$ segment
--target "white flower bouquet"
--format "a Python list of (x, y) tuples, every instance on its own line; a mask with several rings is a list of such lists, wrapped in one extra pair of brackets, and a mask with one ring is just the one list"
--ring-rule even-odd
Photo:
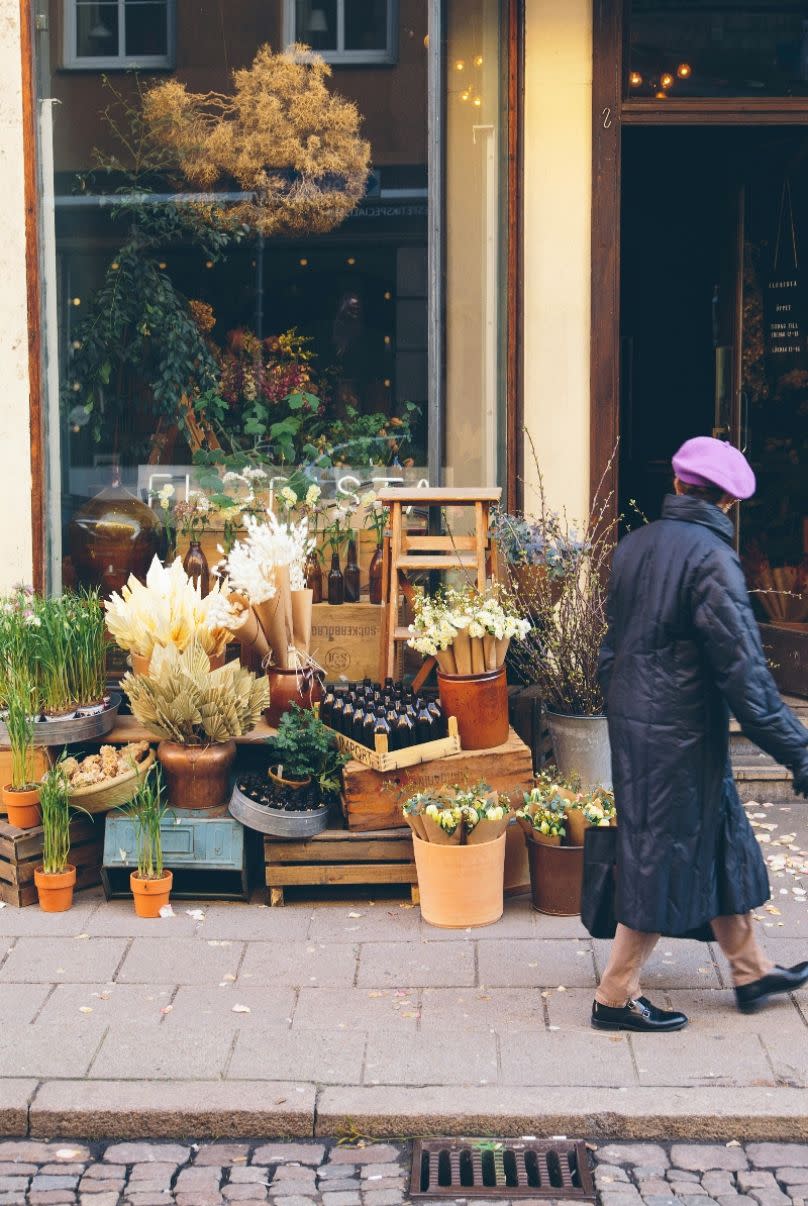
[(404, 818), (416, 835), (422, 840), (439, 844), (468, 845), (491, 841), (500, 836), (510, 822), (512, 815), (508, 802), (500, 799), (499, 794), (483, 782), (471, 787), (445, 787), (434, 793), (418, 793), (407, 800), (403, 806)]
[(502, 667), (511, 639), (523, 640), (531, 629), (530, 622), (517, 613), (510, 602), (494, 586), (483, 592), (470, 587), (464, 590), (445, 589), (434, 596), (427, 596), (423, 590), (416, 591), (413, 599), (414, 614), (408, 645), (422, 655), (436, 657), (442, 673), (465, 675), (497, 670)]

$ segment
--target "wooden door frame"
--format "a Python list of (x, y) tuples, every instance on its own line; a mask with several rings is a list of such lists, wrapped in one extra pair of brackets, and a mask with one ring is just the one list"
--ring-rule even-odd
[(505, 341), (505, 444), (507, 469), (505, 487), (506, 504), (511, 511), (520, 510), (523, 504), (524, 442), (524, 356), (523, 327), (524, 305), (523, 270), (524, 136), (525, 36), (525, 0), (507, 0), (506, 55), (507, 79), (507, 237)]
[(808, 125), (808, 98), (710, 98), (686, 100), (624, 100), (623, 92), (630, 0), (593, 0), (593, 106), (590, 415), (590, 498), (610, 499), (610, 513), (617, 515), (619, 491), (620, 376), (621, 159), (622, 129), (627, 126), (713, 126)]

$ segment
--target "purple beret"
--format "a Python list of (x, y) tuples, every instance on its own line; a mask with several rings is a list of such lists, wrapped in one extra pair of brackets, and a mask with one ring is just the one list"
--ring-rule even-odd
[(747, 499), (755, 493), (756, 483), (754, 472), (742, 452), (727, 442), (710, 437), (702, 436), (687, 440), (679, 449), (672, 459), (673, 470), (677, 478), (685, 484), (700, 486), (717, 486), (737, 500)]

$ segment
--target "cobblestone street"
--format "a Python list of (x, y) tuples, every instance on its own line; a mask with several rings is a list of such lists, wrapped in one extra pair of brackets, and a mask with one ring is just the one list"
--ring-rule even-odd
[[(183, 1144), (138, 1142), (87, 1145), (68, 1141), (38, 1142), (29, 1140), (0, 1142), (0, 1206), (225, 1206), (230, 1203), (270, 1203), (274, 1206), (397, 1206), (409, 1200), (410, 1153), (408, 1144), (371, 1143), (354, 1146), (297, 1142)], [(776, 1206), (803, 1203), (808, 1197), (808, 1145), (775, 1143), (677, 1144), (600, 1144), (589, 1143), (600, 1206)], [(480, 1197), (469, 1200), (477, 1206), (494, 1206), (494, 1201)], [(520, 1206), (538, 1206), (538, 1200), (521, 1197)], [(468, 1199), (450, 1197), (440, 1199), (451, 1206)], [(508, 1196), (496, 1198), (496, 1206), (510, 1206)], [(432, 1206), (430, 1198), (420, 1198), (424, 1206)]]

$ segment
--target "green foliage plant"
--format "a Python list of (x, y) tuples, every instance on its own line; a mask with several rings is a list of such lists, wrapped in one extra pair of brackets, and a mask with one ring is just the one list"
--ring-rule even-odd
[(294, 704), (281, 717), (277, 734), (270, 742), (273, 760), (278, 767), (279, 776), (292, 780), (316, 779), (323, 797), (335, 794), (340, 789), (339, 770), (349, 759), (338, 749), (332, 733), (312, 710)]
[(159, 767), (155, 763), (140, 780), (136, 793), (125, 809), (120, 809), (133, 823), (135, 828), (138, 878), (146, 880), (157, 880), (163, 878), (164, 870), (161, 823), (168, 810), (162, 801), (163, 787)]
[(69, 862), (71, 809), (69, 803), (68, 782), (58, 762), (43, 778), (40, 788), (40, 806), (43, 837), (42, 869), (45, 874), (61, 874), (67, 867)]
[(10, 674), (5, 685), (5, 698), (7, 713), (5, 720), (11, 752), (11, 790), (16, 791), (31, 790), (38, 786), (33, 780), (32, 769), (35, 719), (33, 715), (36, 699), (35, 684), (24, 667)]

